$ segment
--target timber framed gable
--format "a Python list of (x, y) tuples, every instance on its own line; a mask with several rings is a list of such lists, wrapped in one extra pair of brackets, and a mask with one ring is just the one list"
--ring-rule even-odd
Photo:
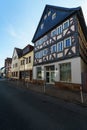
[[(78, 23), (79, 11), (82, 15), (82, 11), (80, 7), (76, 8), (69, 9), (69, 8), (56, 7), (47, 5), (45, 8), (38, 26), (32, 41), (34, 42), (34, 65), (36, 65), (48, 63), (54, 62), (58, 61), (63, 60), (74, 57), (77, 57), (81, 55), (84, 59), (87, 57), (87, 43), (85, 37), (84, 39), (84, 35), (82, 32), (81, 28)], [(50, 15), (47, 14), (48, 10), (50, 11)], [(43, 26), (42, 28), (42, 24), (43, 22)], [(82, 20), (84, 20), (83, 18)], [(79, 33), (79, 37), (78, 35)], [(86, 41), (86, 45), (85, 43)]]

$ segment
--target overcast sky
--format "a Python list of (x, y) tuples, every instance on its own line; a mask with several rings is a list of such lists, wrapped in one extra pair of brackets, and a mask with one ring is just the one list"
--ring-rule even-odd
[(12, 57), (13, 53), (14, 47), (23, 48), (28, 44), (32, 44), (31, 41), (35, 32), (36, 29), (39, 21), (43, 12), (44, 8), (46, 4), (58, 6), (64, 7), (68, 7), (71, 8), (81, 6), (82, 8), (85, 19), (86, 22), (87, 20), (87, 0), (30, 0), (0, 0), (0, 68), (4, 66), (4, 60), (8, 57)]

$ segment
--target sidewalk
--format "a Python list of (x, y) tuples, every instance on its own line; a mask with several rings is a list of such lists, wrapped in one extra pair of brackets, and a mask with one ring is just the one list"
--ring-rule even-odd
[(27, 89), (41, 93), (47, 94), (47, 95), (59, 98), (64, 100), (70, 102), (78, 104), (85, 106), (87, 106), (87, 93), (84, 93), (83, 91), (82, 95), (83, 99), (83, 104), (81, 98), (81, 93), (80, 92), (70, 91), (72, 90), (61, 89), (57, 88), (52, 85), (45, 85), (47, 86), (41, 85), (42, 86), (35, 84), (31, 83), (27, 83), (23, 84), (25, 83), (18, 81), (8, 81), (13, 84), (14, 84), (18, 87), (22, 87)]

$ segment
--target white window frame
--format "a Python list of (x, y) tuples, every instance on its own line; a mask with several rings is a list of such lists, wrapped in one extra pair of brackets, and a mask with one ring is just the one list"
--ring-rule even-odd
[[(69, 20), (68, 20), (64, 22), (63, 25), (63, 29), (67, 29), (69, 26)], [(66, 27), (64, 27), (64, 23), (65, 24), (68, 23), (68, 26)]]
[(51, 53), (55, 53), (57, 50), (57, 47), (55, 51), (53, 51), (53, 47), (55, 46), (56, 48), (56, 43), (55, 45), (52, 46), (51, 47)]
[(44, 43), (46, 40), (47, 42), (47, 35), (46, 35), (42, 38)]
[[(71, 46), (71, 37), (67, 37), (69, 38), (64, 39), (64, 48), (67, 48)], [(70, 45), (68, 47), (66, 44), (66, 40), (67, 40), (70, 39)]]
[(39, 58), (42, 58), (43, 54), (43, 51), (39, 51)]
[[(62, 30), (62, 26), (61, 24), (58, 28), (57, 26), (57, 35), (60, 35), (62, 33), (63, 29)], [(59, 31), (58, 32), (58, 30), (59, 30)]]
[(35, 58), (39, 58), (39, 52), (36, 52), (35, 54)]
[(41, 24), (41, 29), (43, 29), (44, 25), (44, 23)]
[(48, 11), (48, 16), (52, 15), (51, 14), (51, 11)]
[(44, 19), (45, 21), (47, 18), (47, 14), (45, 14)]
[(53, 21), (56, 17), (56, 12), (52, 14), (52, 19)]
[[(63, 41), (61, 41), (57, 43), (57, 48), (57, 52), (59, 52), (63, 51), (63, 45)], [(61, 48), (60, 50), (58, 46), (61, 45), (62, 47), (61, 46), (62, 50)]]
[[(51, 37), (53, 37), (57, 35), (57, 29), (55, 29), (51, 31)], [(53, 33), (55, 30), (56, 32), (56, 34), (54, 36)]]
[[(46, 56), (48, 52), (48, 49), (47, 48), (43, 50), (43, 57), (44, 56)], [(44, 51), (46, 51), (46, 55), (44, 52)]]

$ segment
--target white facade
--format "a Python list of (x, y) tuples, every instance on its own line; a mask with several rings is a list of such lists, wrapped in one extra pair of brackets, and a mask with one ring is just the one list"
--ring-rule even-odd
[[(41, 75), (43, 76), (41, 76), (43, 80), (45, 79), (46, 81), (47, 77), (46, 74), (47, 72), (46, 67), (49, 66), (54, 66), (54, 71), (53, 69), (54, 75), (54, 81), (58, 81), (56, 82), (61, 81), (62, 82), (60, 79), (60, 64), (69, 63), (71, 64), (71, 81), (68, 82), (71, 83), (81, 84), (81, 73), (85, 71), (84, 69), (83, 71), (84, 66), (83, 68), (84, 65), (86, 70), (87, 70), (87, 66), (86, 65), (80, 57), (77, 58), (74, 58), (66, 60), (60, 61), (61, 62), (56, 62), (48, 64), (38, 66), (34, 66), (33, 69), (33, 79), (37, 79), (37, 67), (41, 67), (41, 72), (42, 70)], [(52, 78), (50, 76), (52, 75), (49, 75), (49, 78)], [(51, 71), (50, 71), (48, 72), (53, 72)], [(51, 83), (50, 81), (49, 83)]]
[(12, 78), (17, 79), (19, 79), (19, 73), (20, 63), (18, 55), (16, 49), (14, 49), (14, 51), (12, 59), (12, 65), (11, 70), (12, 74)]

